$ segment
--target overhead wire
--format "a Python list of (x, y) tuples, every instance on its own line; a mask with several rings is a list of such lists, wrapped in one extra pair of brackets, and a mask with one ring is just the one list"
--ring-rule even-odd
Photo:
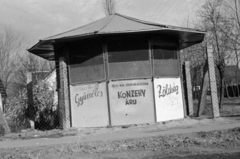
[[(155, 14), (158, 9), (161, 5), (161, 1), (155, 10), (154, 13)], [(151, 21), (155, 19), (155, 17), (153, 18), (152, 16)]]
[[(170, 1), (167, 1), (165, 4), (165, 5), (162, 5), (161, 1), (160, 3), (154, 12), (153, 15), (155, 15), (151, 20), (155, 20), (157, 16), (162, 12), (164, 12), (165, 9), (162, 8), (168, 5), (168, 2), (170, 2), (169, 5), (171, 2)], [(158, 8), (161, 6), (161, 9)], [(159, 11), (158, 11), (159, 10)], [(158, 12), (158, 13), (157, 13)]]
[(173, 1), (176, 3), (172, 5), (169, 9), (162, 17), (163, 17), (162, 21), (164, 21), (170, 17), (168, 16), (171, 16), (172, 11), (180, 4), (182, 0), (178, 0), (178, 3), (177, 1)]
[[(168, 8), (163, 10), (164, 11), (166, 11), (162, 13), (164, 14), (161, 14), (161, 19), (159, 20), (164, 21), (165, 20), (165, 16), (169, 14), (170, 11), (174, 9), (174, 6), (176, 6), (177, 1), (167, 1), (170, 2), (167, 6), (170, 6)], [(157, 14), (156, 14), (155, 17), (159, 15)], [(169, 4), (173, 3), (172, 4), (172, 5)], [(178, 3), (179, 3), (179, 2), (178, 1)], [(164, 18), (164, 19), (163, 20), (163, 18)]]
[[(183, 2), (186, 0), (180, 0), (179, 4), (177, 4), (175, 8), (180, 8), (184, 6), (184, 4), (187, 4)], [(173, 15), (174, 17), (174, 14), (173, 14), (169, 14), (167, 18), (166, 16), (166, 19), (171, 19)], [(183, 13), (179, 13), (177, 14), (181, 14)]]

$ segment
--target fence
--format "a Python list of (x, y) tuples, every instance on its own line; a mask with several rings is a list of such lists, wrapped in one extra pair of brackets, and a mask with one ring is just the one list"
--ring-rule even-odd
[[(185, 79), (185, 85), (188, 91), (192, 96), (190, 99), (190, 103), (188, 112), (190, 116), (198, 116), (201, 114), (206, 117), (231, 116), (240, 115), (240, 86), (239, 82), (240, 74), (240, 69), (236, 66), (230, 66), (226, 65), (224, 68), (224, 81), (221, 87), (221, 78), (218, 70), (214, 63), (213, 54), (211, 48), (206, 49), (207, 56), (207, 60), (201, 62), (193, 65), (190, 61), (185, 62), (184, 66), (186, 74)], [(221, 90), (223, 91), (221, 100)]]

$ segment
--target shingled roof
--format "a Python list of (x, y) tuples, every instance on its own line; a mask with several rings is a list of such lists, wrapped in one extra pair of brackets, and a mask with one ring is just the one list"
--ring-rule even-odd
[(167, 25), (163, 25), (161, 24), (144, 21), (134, 18), (115, 13), (115, 14), (107, 16), (106, 17), (91, 23), (63, 33), (40, 40), (38, 43), (28, 50), (28, 51), (46, 59), (50, 60), (54, 60), (54, 49), (53, 47), (54, 43), (62, 42), (66, 41), (92, 37), (97, 36), (116, 34), (137, 33), (164, 33), (179, 38), (179, 48), (182, 49), (195, 44), (202, 42), (204, 38), (205, 32), (193, 29), (178, 27)]

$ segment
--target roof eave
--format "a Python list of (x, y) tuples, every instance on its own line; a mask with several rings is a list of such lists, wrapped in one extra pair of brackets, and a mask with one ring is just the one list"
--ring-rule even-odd
[[(179, 37), (180, 39), (189, 38), (187, 37), (183, 37), (185, 36), (193, 34), (202, 34), (202, 36), (198, 39), (200, 40), (193, 41), (189, 41), (188, 39), (184, 41), (183, 39), (180, 49), (182, 49), (195, 44), (203, 42), (204, 36), (206, 32), (202, 31), (192, 30), (187, 30), (184, 28), (181, 30), (173, 28), (160, 28), (162, 29), (158, 29), (138, 30), (129, 30), (122, 32), (94, 32), (86, 34), (73, 36), (66, 37), (55, 39), (41, 40), (35, 45), (29, 49), (27, 50), (30, 52), (36, 55), (49, 60), (54, 60), (54, 49), (53, 45), (56, 43), (65, 42), (80, 39), (84, 38), (88, 38), (96, 36), (109, 35), (119, 34), (136, 33), (149, 33), (158, 32), (160, 33), (166, 31), (173, 31), (176, 33), (183, 34)], [(185, 32), (186, 35), (184, 35)]]

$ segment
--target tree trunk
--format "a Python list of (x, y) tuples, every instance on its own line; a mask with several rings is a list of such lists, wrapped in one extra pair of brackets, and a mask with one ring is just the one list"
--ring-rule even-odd
[(233, 97), (237, 97), (236, 96), (234, 88), (234, 85), (231, 85), (231, 88), (233, 93)]
[(225, 82), (224, 86), (226, 90), (226, 93), (228, 99), (229, 97), (228, 87), (226, 83)]
[[(238, 98), (240, 94), (239, 93), (238, 84), (238, 80), (239, 72), (238, 74), (239, 70), (238, 72), (239, 68), (239, 63), (238, 50), (236, 45), (237, 45), (235, 42), (235, 48), (236, 62), (236, 70), (235, 75), (236, 79), (237, 93), (238, 97), (237, 95)], [(236, 1), (235, 2), (236, 4)], [(240, 2), (239, 3), (240, 5)]]
[(32, 78), (32, 74), (33, 73), (29, 72), (27, 74), (27, 87), (28, 103), (28, 113), (29, 123), (31, 127), (31, 129), (35, 129), (35, 112), (33, 98), (33, 85)]
[(240, 93), (238, 83), (238, 75), (236, 78), (236, 85), (237, 89), (236, 87), (238, 96), (236, 97), (239, 97), (240, 95)]
[(225, 83), (224, 73), (222, 69), (219, 69), (220, 77), (220, 96), (219, 105), (219, 109), (223, 108), (222, 107), (224, 96), (224, 81)]

